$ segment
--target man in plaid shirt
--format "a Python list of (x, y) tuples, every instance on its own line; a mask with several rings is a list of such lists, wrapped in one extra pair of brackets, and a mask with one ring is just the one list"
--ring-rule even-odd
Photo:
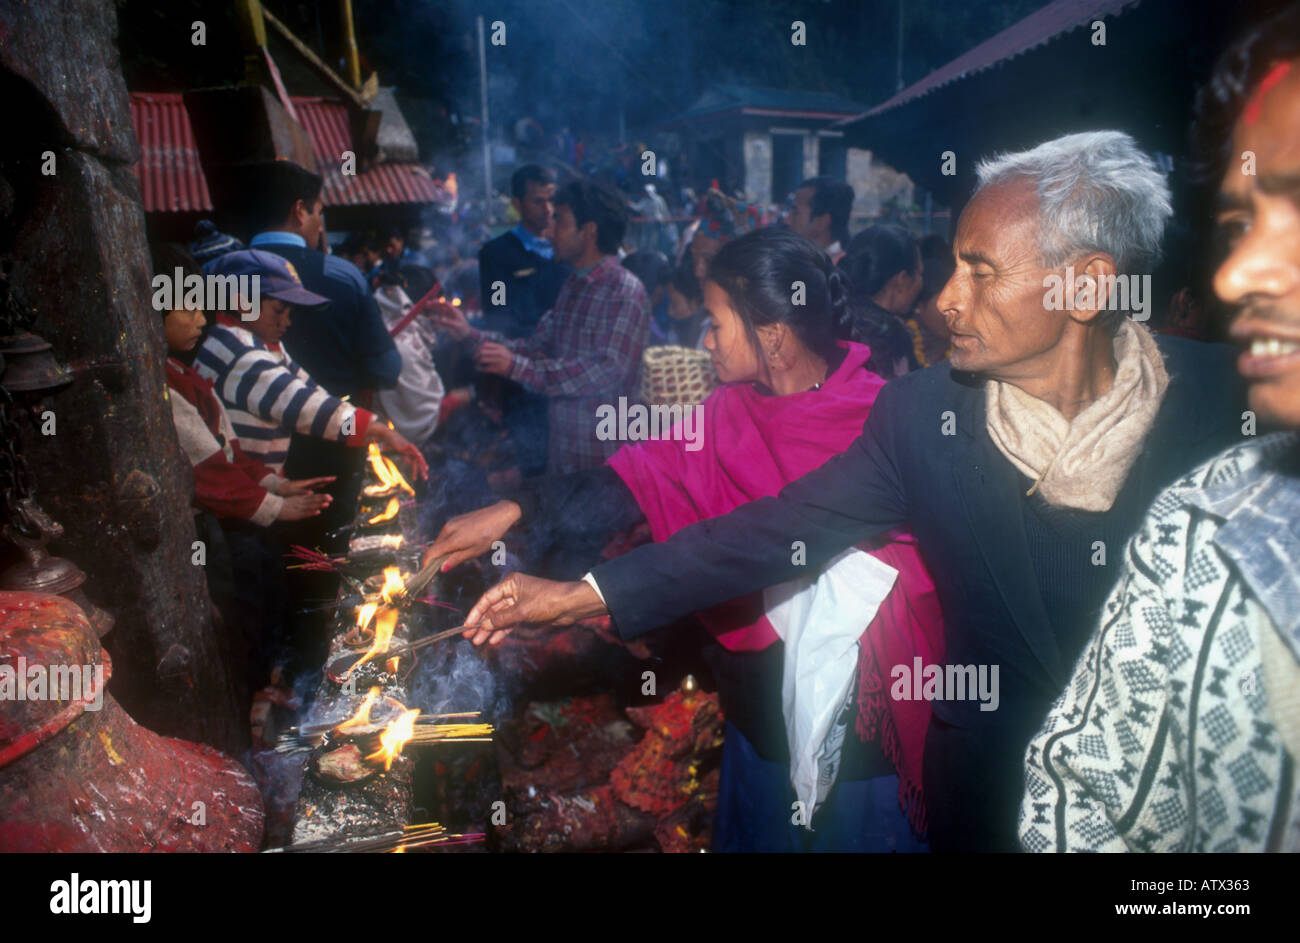
[[(620, 444), (596, 438), (596, 410), (602, 404), (616, 405), (619, 396), (634, 396), (642, 353), (648, 341), (650, 314), (648, 299), (640, 281), (621, 266), (616, 255), (629, 218), (626, 203), (616, 191), (597, 183), (581, 180), (569, 183), (556, 194), (554, 256), (575, 268), (561, 290), (552, 309), (543, 315), (530, 337), (511, 340), (499, 334), (470, 327), (461, 309), (448, 305), (436, 305), (433, 317), (453, 338), (475, 344), (475, 363), (481, 372), (507, 377), (549, 398), (550, 429), (548, 471), (553, 474), (600, 466)], [(490, 293), (484, 305), (494, 302)]]

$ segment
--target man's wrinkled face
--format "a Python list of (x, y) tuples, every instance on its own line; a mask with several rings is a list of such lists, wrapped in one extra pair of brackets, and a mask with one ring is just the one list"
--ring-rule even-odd
[(956, 270), (936, 299), (952, 336), (952, 367), (1010, 381), (1042, 377), (1050, 367), (1051, 354), (1060, 341), (1068, 320), (1065, 312), (1044, 310), (1045, 279), (1049, 272), (1042, 265), (1038, 239), (1038, 200), (1033, 186), (1028, 180), (1014, 180), (988, 186), (974, 197), (960, 216), (954, 246)]
[(551, 238), (555, 212), (553, 201), (556, 189), (555, 185), (536, 181), (527, 181), (524, 199), (514, 201), (525, 228), (535, 235), (544, 238)]
[[(1300, 429), (1300, 60), (1292, 60), (1288, 71), (1262, 94), (1257, 88), (1234, 128), (1231, 162), (1220, 186), (1217, 224), (1227, 241), (1228, 254), (1214, 275), (1214, 289), (1223, 301), (1238, 308), (1229, 333), (1246, 348), (1238, 362), (1238, 369), (1249, 382), (1250, 407), (1263, 419)], [(1254, 174), (1246, 173), (1242, 152), (1254, 153)]]

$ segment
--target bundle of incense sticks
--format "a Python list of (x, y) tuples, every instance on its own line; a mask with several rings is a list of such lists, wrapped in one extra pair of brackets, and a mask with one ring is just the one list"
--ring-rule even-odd
[(419, 571), (405, 582), (402, 592), (395, 598), (394, 602), (408, 602), (416, 598), (437, 575), (440, 568), (451, 554), (444, 554), (435, 557)]
[(316, 571), (338, 571), (347, 560), (342, 557), (332, 557), (320, 551), (294, 544), (284, 556), (300, 561), (298, 563), (289, 565), (287, 569), (300, 569)]
[[(310, 750), (319, 744), (327, 733), (336, 727), (338, 723), (308, 725), (300, 728), (290, 728), (279, 735), (275, 745), (276, 752), (287, 754)], [(416, 736), (422, 736), (421, 731), (432, 728), (436, 721), (470, 719), (482, 716), (480, 711), (440, 713), (435, 715), (422, 714), (416, 719), (415, 726)], [(489, 727), (488, 733), (493, 732), (490, 724), (458, 724), (436, 725), (442, 726)]]
[(405, 747), (428, 745), (453, 740), (460, 742), (491, 742), (494, 726), (486, 723), (463, 723), (461, 724), (442, 724), (418, 726), (414, 729), (411, 739), (406, 742)]
[(435, 845), (455, 845), (481, 842), (485, 837), (485, 833), (448, 834), (445, 828), (437, 823), (407, 826), (400, 830), (391, 830), (377, 835), (350, 839), (328, 839), (267, 849), (265, 853), (360, 853), (390, 852)]

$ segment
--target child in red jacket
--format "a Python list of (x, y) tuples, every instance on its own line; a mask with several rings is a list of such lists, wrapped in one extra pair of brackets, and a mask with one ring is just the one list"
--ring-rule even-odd
[[(194, 506), (222, 520), (240, 520), (264, 527), (277, 520), (294, 521), (316, 516), (331, 503), (330, 495), (314, 493), (314, 489), (334, 481), (333, 476), (292, 481), (282, 477), (242, 450), (224, 407), (214, 392), (212, 381), (205, 379), (180, 358), (189, 356), (199, 344), (206, 319), (203, 310), (183, 308), (164, 312), (164, 327), (169, 353), (166, 370), (174, 423), (182, 446), (193, 466), (195, 481)], [(187, 275), (201, 273), (191, 260), (177, 250), (164, 247), (158, 250), (160, 273), (172, 276), (178, 268)]]

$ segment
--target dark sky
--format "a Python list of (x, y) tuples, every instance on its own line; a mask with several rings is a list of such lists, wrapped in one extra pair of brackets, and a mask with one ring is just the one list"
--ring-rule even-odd
[[(622, 107), (629, 127), (652, 125), (687, 107), (710, 82), (731, 82), (834, 92), (868, 104), (884, 99), (896, 89), (899, 2), (749, 0), (494, 0), (489, 4), (466, 0), (450, 3), (403, 0), (358, 0), (358, 32), (363, 49), (385, 79), (394, 78), (408, 95), (439, 95), (472, 116), (478, 114), (475, 15), (505, 23), (506, 45), (487, 47), (491, 109), (506, 119), (530, 114), (550, 130), (552, 125), (613, 129)], [(903, 9), (903, 79), (910, 83), (1040, 6), (1040, 0), (1002, 0), (980, 4), (967, 0), (906, 0)], [(807, 45), (795, 46), (791, 41), (793, 21), (806, 23)]]
[[(549, 133), (566, 124), (577, 130), (614, 131), (621, 111), (630, 130), (648, 128), (686, 108), (713, 81), (833, 92), (869, 105), (884, 99), (895, 91), (900, 2), (891, 0), (491, 0), (353, 0), (357, 39), (366, 66), (377, 70), (383, 85), (396, 85), (425, 153), (454, 150), (473, 136), (452, 116), (477, 119), (479, 87), (475, 15), (506, 24), (506, 45), (487, 47), (490, 105), (494, 126), (503, 127), (523, 116), (535, 117)], [(243, 66), (231, 5), (207, 0), (124, 0), (119, 9), (124, 68), (131, 89), (169, 91), (238, 81)], [(909, 84), (1042, 5), (1041, 0), (904, 0), (902, 78)], [(337, 65), (342, 51), (336, 1), (267, 0), (263, 3), (327, 60)], [(278, 39), (270, 45), (292, 94), (328, 94)], [(208, 45), (197, 49), (188, 41), (194, 20), (207, 23)], [(806, 24), (807, 45), (793, 46), (791, 23), (799, 19)]]

